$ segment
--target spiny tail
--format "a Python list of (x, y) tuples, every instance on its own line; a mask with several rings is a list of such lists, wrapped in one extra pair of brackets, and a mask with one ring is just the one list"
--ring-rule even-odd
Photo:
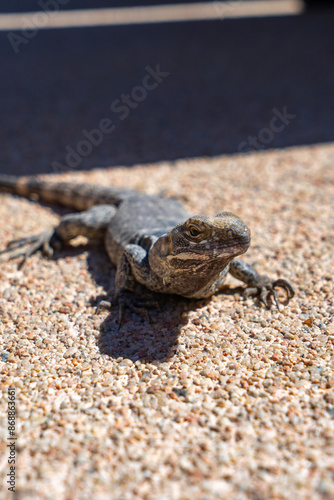
[(61, 182), (51, 182), (41, 180), (34, 176), (26, 177), (13, 176), (0, 174), (0, 191), (7, 192), (30, 198), (38, 198), (43, 201), (54, 204), (59, 204), (69, 208), (81, 211), (98, 204), (107, 204), (118, 205), (133, 194), (133, 191), (114, 188), (106, 186), (101, 186), (86, 184), (81, 184)]

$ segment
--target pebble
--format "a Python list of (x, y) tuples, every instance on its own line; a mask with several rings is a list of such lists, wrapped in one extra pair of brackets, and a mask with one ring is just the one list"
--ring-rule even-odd
[(68, 349), (67, 349), (65, 353), (64, 354), (64, 358), (69, 358), (74, 356), (77, 352), (77, 348), (73, 347), (72, 347)]
[(10, 353), (6, 351), (3, 351), (0, 356), (2, 361), (5, 362), (7, 361), (10, 356)]

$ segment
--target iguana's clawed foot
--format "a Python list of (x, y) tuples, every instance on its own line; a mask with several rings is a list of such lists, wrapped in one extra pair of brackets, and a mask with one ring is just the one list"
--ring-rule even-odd
[(140, 298), (130, 291), (126, 290), (121, 290), (117, 296), (119, 312), (119, 330), (124, 323), (124, 319), (125, 311), (128, 310), (138, 315), (146, 318), (149, 323), (151, 323), (151, 319), (148, 310), (150, 308), (160, 309), (158, 302), (147, 292), (146, 297)]
[(140, 298), (132, 292), (128, 290), (122, 290), (115, 296), (115, 300), (111, 302), (103, 300), (99, 302), (96, 308), (95, 313), (97, 314), (104, 310), (111, 310), (114, 305), (118, 303), (119, 321), (119, 330), (124, 323), (125, 314), (127, 310), (132, 312), (147, 319), (150, 324), (151, 320), (148, 310), (150, 308), (161, 310), (158, 302), (152, 298), (150, 292), (146, 292), (146, 297)]
[(53, 229), (28, 237), (14, 240), (10, 242), (5, 250), (0, 251), (0, 255), (5, 255), (5, 259), (0, 258), (0, 260), (10, 260), (19, 257), (23, 257), (18, 267), (21, 268), (29, 257), (37, 251), (41, 250), (43, 254), (50, 258), (54, 252), (54, 248), (60, 243)]
[[(259, 283), (252, 287), (247, 287), (244, 292), (244, 296), (259, 296), (261, 302), (268, 308), (270, 308), (273, 302), (279, 310), (280, 308), (280, 304), (287, 305), (294, 295), (294, 291), (291, 285), (287, 281), (283, 279), (278, 279), (272, 282), (269, 278), (263, 277)], [(278, 289), (283, 289), (286, 295), (284, 302), (279, 299)]]

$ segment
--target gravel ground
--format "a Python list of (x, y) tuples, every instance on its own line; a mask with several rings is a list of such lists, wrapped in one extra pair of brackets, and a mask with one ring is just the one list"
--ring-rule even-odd
[[(21, 271), (14, 262), (0, 264), (1, 358), (1, 416), (5, 420), (8, 388), (16, 388), (16, 412), (17, 454), (16, 483), (17, 499), (113, 499), (117, 500), (246, 499), (296, 499), (328, 500), (334, 498), (333, 466), (334, 354), (333, 252), (334, 146), (330, 144), (238, 155), (192, 159), (66, 174), (60, 178), (130, 187), (152, 193), (162, 192), (182, 199), (190, 212), (214, 214), (226, 208), (239, 214), (252, 229), (252, 246), (245, 258), (263, 272), (292, 281), (297, 296), (283, 310), (267, 310), (251, 298), (244, 300), (238, 291), (238, 283), (231, 278), (226, 293), (201, 302), (170, 298), (161, 301), (161, 311), (152, 311), (152, 323), (129, 313), (125, 324), (118, 332), (116, 311), (94, 314), (96, 298), (105, 295), (109, 285), (113, 288), (115, 272), (101, 248), (79, 246), (62, 252), (57, 260), (46, 260), (39, 254), (32, 256)], [(28, 235), (58, 222), (58, 214), (34, 201), (1, 194), (1, 246), (13, 238)], [(3, 486), (8, 469), (7, 425), (1, 427), (1, 480)], [(2, 485), (1, 499), (14, 498)]]

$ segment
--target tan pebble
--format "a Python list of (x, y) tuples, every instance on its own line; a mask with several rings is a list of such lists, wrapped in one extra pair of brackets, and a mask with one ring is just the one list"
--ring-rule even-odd
[(72, 348), (67, 349), (63, 355), (64, 358), (68, 358), (74, 356), (76, 354), (77, 350), (78, 349), (74, 347), (70, 347)]
[(16, 357), (9, 357), (7, 360), (7, 362), (11, 363), (15, 363), (19, 361), (20, 360)]
[(149, 386), (146, 391), (147, 394), (154, 394), (160, 390), (160, 386), (156, 384), (153, 384)]
[(105, 377), (103, 380), (103, 385), (108, 386), (113, 383), (114, 379), (114, 377), (110, 375), (106, 376)]
[(208, 372), (206, 376), (211, 379), (214, 380), (218, 380), (219, 378), (219, 373), (217, 372)]
[(61, 307), (57, 310), (61, 313), (62, 313), (66, 314), (71, 312), (72, 308), (68, 307)]
[(333, 403), (334, 405), (334, 394), (332, 393), (328, 393), (324, 395), (324, 398), (326, 402), (332, 405)]
[(168, 371), (169, 369), (169, 364), (166, 362), (162, 363), (159, 366), (160, 369), (164, 371)]
[(28, 357), (29, 355), (30, 354), (26, 351), (22, 349), (18, 349), (17, 354), (20, 357)]
[(327, 386), (328, 388), (333, 387), (334, 387), (334, 376), (330, 377), (327, 381)]
[(286, 332), (284, 333), (284, 337), (288, 338), (289, 339), (296, 339), (296, 337), (297, 337), (295, 333), (291, 330), (291, 332)]
[(334, 323), (329, 324), (326, 328), (325, 331), (327, 334), (334, 335)]
[(104, 389), (103, 394), (106, 397), (111, 396), (113, 394), (113, 390), (111, 387), (109, 388)]
[(167, 403), (167, 398), (165, 394), (161, 393), (160, 393), (156, 395), (158, 404), (160, 406), (165, 406)]
[(134, 363), (129, 359), (125, 359), (121, 362), (128, 366), (133, 366)]
[(315, 319), (311, 316), (309, 317), (305, 320), (304, 320), (302, 324), (305, 325), (309, 326), (310, 328), (313, 324), (314, 320)]

